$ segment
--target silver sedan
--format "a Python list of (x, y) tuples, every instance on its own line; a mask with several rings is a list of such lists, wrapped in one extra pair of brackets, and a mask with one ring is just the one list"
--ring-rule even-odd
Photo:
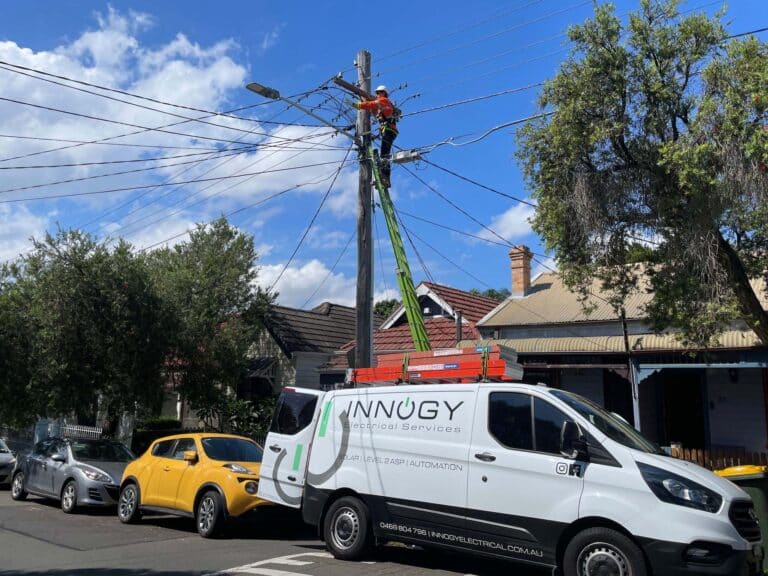
[(19, 457), (12, 474), (11, 495), (14, 500), (21, 500), (32, 494), (59, 500), (64, 513), (72, 513), (80, 506), (115, 506), (119, 493), (119, 486), (124, 468), (135, 456), (121, 443), (106, 440), (76, 439), (47, 439), (37, 444), (31, 453)]
[(11, 483), (10, 482), (11, 473), (15, 466), (16, 462), (16, 458), (5, 442), (0, 438), (0, 485)]

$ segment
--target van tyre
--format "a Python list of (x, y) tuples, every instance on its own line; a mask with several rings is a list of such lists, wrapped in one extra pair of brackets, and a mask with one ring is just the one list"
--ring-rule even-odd
[(13, 477), (11, 484), (11, 495), (12, 499), (18, 501), (25, 500), (28, 494), (24, 488), (24, 476), (23, 472), (17, 472)]
[(203, 538), (211, 538), (215, 537), (221, 533), (224, 522), (224, 506), (222, 497), (217, 491), (213, 490), (206, 491), (198, 502), (195, 518), (198, 532)]
[(335, 558), (343, 560), (357, 560), (366, 556), (372, 548), (372, 536), (368, 509), (362, 501), (354, 497), (343, 497), (332, 503), (324, 519), (323, 533), (327, 548)]
[(566, 548), (563, 560), (563, 576), (648, 576), (644, 558), (641, 549), (629, 538), (620, 532), (607, 528), (591, 528), (578, 533), (570, 542)]
[(141, 515), (139, 504), (139, 494), (137, 485), (131, 482), (125, 485), (121, 490), (118, 501), (118, 515), (120, 522), (128, 524), (135, 523), (140, 519)]

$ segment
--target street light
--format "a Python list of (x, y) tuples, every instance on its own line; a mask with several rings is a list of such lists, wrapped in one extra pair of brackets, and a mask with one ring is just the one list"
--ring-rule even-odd
[(280, 95), (279, 91), (273, 88), (268, 87), (255, 82), (252, 82), (246, 85), (247, 89), (265, 98), (273, 100), (280, 100), (300, 110), (311, 117), (332, 128), (338, 133), (342, 133), (350, 138), (360, 147), (360, 143), (357, 137), (353, 134), (334, 125), (322, 117), (315, 114), (310, 110), (291, 100)]

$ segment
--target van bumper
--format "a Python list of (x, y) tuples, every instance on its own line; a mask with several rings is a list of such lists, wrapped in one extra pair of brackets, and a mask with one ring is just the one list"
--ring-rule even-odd
[[(752, 576), (763, 575), (763, 544), (755, 544), (746, 550), (736, 550), (727, 545), (704, 542), (698, 542), (691, 544), (685, 544), (656, 541), (646, 541), (641, 543), (652, 572), (654, 576), (714, 575), (721, 576)], [(696, 561), (691, 560), (690, 552), (692, 548), (709, 550), (711, 554), (706, 560)]]

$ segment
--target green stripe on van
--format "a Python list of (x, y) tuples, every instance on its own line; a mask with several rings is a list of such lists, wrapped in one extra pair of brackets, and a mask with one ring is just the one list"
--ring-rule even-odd
[(318, 435), (319, 438), (325, 437), (327, 431), (327, 427), (332, 405), (332, 401), (327, 401), (323, 408), (323, 412)]
[(293, 466), (293, 471), (298, 471), (299, 469), (302, 454), (303, 450), (303, 444), (298, 444), (294, 455)]

